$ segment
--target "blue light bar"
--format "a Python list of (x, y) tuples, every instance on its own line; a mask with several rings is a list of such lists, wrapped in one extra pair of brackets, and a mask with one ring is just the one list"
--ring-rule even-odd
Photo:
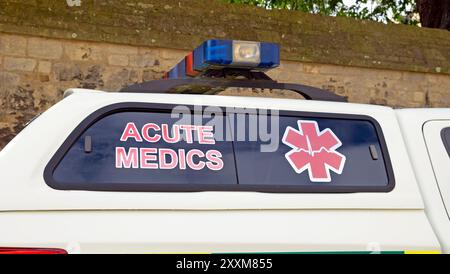
[(279, 66), (280, 62), (280, 49), (278, 44), (272, 43), (261, 43), (261, 52), (260, 54), (261, 58), (261, 62), (259, 66), (264, 68), (271, 69)]
[(226, 67), (232, 63), (232, 41), (228, 40), (208, 40), (194, 50), (194, 58), (193, 69), (198, 71), (202, 71), (211, 67), (212, 66), (222, 67)]
[(275, 43), (261, 42), (222, 40), (212, 39), (214, 40), (208, 40), (203, 43), (165, 75), (165, 78), (183, 78), (196, 76), (208, 70), (219, 70), (225, 68), (238, 68), (243, 69), (265, 71), (279, 66), (280, 62), (279, 46)]

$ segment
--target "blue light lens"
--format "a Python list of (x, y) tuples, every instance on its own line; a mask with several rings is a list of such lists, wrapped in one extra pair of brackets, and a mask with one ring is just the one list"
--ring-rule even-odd
[(194, 69), (200, 71), (208, 68), (212, 66), (224, 66), (228, 65), (232, 63), (232, 40), (207, 40), (200, 46), (194, 50)]
[(232, 41), (228, 40), (209, 40), (205, 42), (204, 52), (205, 62), (210, 64), (217, 65), (223, 65), (225, 66), (232, 63)]
[(180, 62), (168, 72), (168, 78), (173, 79), (175, 79), (186, 78), (185, 61), (185, 59), (184, 59)]
[(261, 43), (261, 47), (260, 51), (261, 57), (261, 62), (258, 67), (263, 68), (274, 68), (279, 66), (280, 62), (280, 49), (278, 44), (272, 43)]

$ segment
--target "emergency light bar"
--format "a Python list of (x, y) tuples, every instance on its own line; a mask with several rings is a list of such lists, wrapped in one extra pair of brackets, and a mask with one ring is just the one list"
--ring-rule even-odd
[(255, 71), (265, 71), (279, 66), (280, 62), (279, 46), (276, 43), (244, 41), (224, 40), (211, 39), (205, 42), (188, 55), (165, 75), (163, 78), (176, 79), (199, 76), (204, 72), (210, 70), (218, 70), (228, 68), (245, 69)]
[[(280, 66), (280, 48), (276, 43), (244, 41), (222, 40), (212, 39), (204, 42), (168, 72), (164, 74), (163, 79), (149, 81), (132, 85), (122, 88), (120, 92), (157, 93), (213, 94), (215, 94), (229, 87), (290, 90), (299, 94), (308, 100), (317, 100), (347, 102), (347, 98), (322, 89), (301, 84), (279, 83), (266, 75), (265, 71)], [(87, 149), (91, 148), (88, 143)]]

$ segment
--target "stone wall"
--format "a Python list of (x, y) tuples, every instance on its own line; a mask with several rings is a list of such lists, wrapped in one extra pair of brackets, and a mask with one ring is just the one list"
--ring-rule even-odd
[[(397, 107), (450, 107), (450, 32), (393, 25), (386, 25), (343, 18), (325, 17), (286, 11), (268, 11), (252, 7), (224, 4), (219, 1), (204, 0), (194, 1), (112, 1), (102, 0), (81, 2), (81, 6), (70, 7), (65, 1), (0, 1), (0, 149), (33, 117), (59, 101), (65, 88), (80, 87), (115, 91), (126, 85), (159, 78), (199, 43), (208, 38), (220, 38), (275, 41), (282, 45), (282, 65), (269, 73), (276, 80), (286, 82), (298, 82), (323, 88), (348, 97), (351, 102), (379, 104)], [(225, 91), (224, 94), (233, 94), (300, 98), (295, 94), (277, 91)]]

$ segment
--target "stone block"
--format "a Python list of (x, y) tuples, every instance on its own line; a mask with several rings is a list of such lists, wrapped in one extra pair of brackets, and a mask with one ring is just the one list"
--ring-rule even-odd
[(118, 66), (128, 66), (129, 62), (129, 60), (128, 56), (124, 55), (114, 54), (108, 56), (108, 61), (109, 65)]
[(4, 60), (4, 66), (5, 70), (10, 71), (25, 71), (29, 72), (34, 70), (36, 66), (37, 62), (35, 59), (28, 58), (12, 57), (5, 57)]
[(17, 35), (12, 35), (0, 34), (0, 54), (3, 55), (24, 56), (26, 55), (26, 37)]
[(38, 72), (45, 74), (49, 74), (51, 71), (51, 62), (47, 61), (39, 61), (38, 66)]
[(63, 51), (62, 44), (60, 40), (53, 39), (35, 38), (28, 38), (28, 56), (43, 59), (57, 59), (61, 58)]

